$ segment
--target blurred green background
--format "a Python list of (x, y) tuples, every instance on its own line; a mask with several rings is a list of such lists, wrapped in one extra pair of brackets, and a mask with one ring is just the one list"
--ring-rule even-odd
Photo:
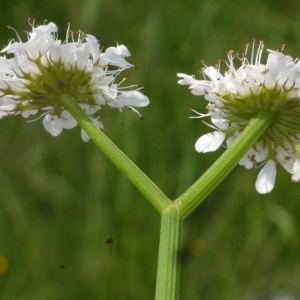
[[(28, 123), (21, 116), (4, 118), (0, 122), (0, 247), (0, 300), (129, 299), (153, 299), (154, 295), (160, 218), (158, 214), (127, 180), (92, 143), (82, 143), (79, 128), (64, 131), (59, 137), (53, 138), (44, 130), (41, 120)], [(145, 118), (142, 122), (133, 111), (122, 112), (103, 108), (102, 117), (106, 134), (172, 199), (178, 197), (211, 165), (224, 150), (206, 154), (197, 154), (193, 146), (198, 137), (211, 130), (198, 120), (188, 120), (189, 108), (205, 112), (206, 101), (191, 94), (186, 87), (178, 86), (176, 73), (196, 74), (200, 80), (201, 58), (209, 65), (215, 64), (218, 59), (226, 59), (226, 52), (231, 49), (243, 52), (246, 44), (256, 38), (264, 40), (267, 48), (275, 49), (286, 43), (286, 54), (296, 57), (300, 54), (299, 1), (269, 0), (265, 1), (169, 0), (97, 0), (73, 1), (12, 0), (0, 2), (0, 41), (4, 46), (15, 33), (5, 27), (11, 24), (26, 41), (24, 30), (31, 30), (26, 18), (35, 16), (37, 25), (48, 19), (60, 27), (59, 36), (64, 41), (68, 21), (73, 30), (81, 29), (96, 36), (105, 47), (113, 46), (117, 42), (128, 47), (132, 55), (128, 60), (138, 67), (121, 73), (128, 80), (122, 85), (140, 84), (145, 87), (143, 91), (150, 98), (151, 106), (139, 110)], [(281, 292), (294, 294), (296, 299), (300, 299), (300, 243), (299, 239), (300, 221), (299, 185), (291, 183), (290, 176), (280, 168), (274, 190), (268, 195), (259, 195), (253, 187), (259, 170), (247, 170), (238, 166), (228, 177), (185, 222), (183, 232), (181, 300), (206, 299), (210, 300), (237, 299), (272, 299)], [(5, 259), (10, 265), (4, 271)]]

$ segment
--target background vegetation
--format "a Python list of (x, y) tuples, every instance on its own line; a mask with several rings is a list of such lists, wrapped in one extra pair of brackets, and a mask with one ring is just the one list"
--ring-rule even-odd
[[(154, 295), (159, 231), (159, 217), (156, 212), (93, 144), (81, 142), (79, 128), (64, 131), (59, 137), (53, 138), (44, 129), (40, 120), (29, 124), (19, 116), (0, 120), (0, 237), (0, 299), (6, 300), (125, 299), (153, 299)], [(80, 1), (62, 0), (43, 1), (31, 0), (0, 1), (0, 35), (3, 46), (15, 34), (7, 25), (13, 26), (26, 41), (24, 30), (31, 30), (26, 20), (31, 15), (39, 25), (47, 18), (60, 26), (60, 38), (64, 39), (67, 22), (71, 22), (73, 30), (81, 29), (96, 36), (106, 48), (118, 42), (127, 45), (133, 56), (128, 60), (138, 67), (122, 74), (128, 78), (124, 86), (136, 83), (146, 86), (143, 91), (151, 100), (151, 106), (140, 110), (144, 117), (142, 122), (134, 112), (120, 112), (104, 108), (102, 114), (106, 134), (132, 159), (143, 169), (172, 200), (178, 197), (213, 163), (223, 150), (210, 154), (197, 154), (194, 149), (194, 143), (199, 136), (210, 130), (198, 120), (188, 121), (189, 107), (203, 112), (207, 103), (202, 98), (191, 95), (186, 87), (178, 86), (176, 73), (196, 74), (200, 78), (201, 58), (210, 66), (220, 59), (226, 59), (226, 53), (230, 48), (243, 53), (246, 43), (255, 38), (265, 40), (266, 48), (277, 49), (285, 42), (287, 54), (297, 58), (300, 49), (299, 22), (299, 2), (295, 0), (251, 0), (201, 0), (160, 0), (84, 0)], [(291, 183), (290, 176), (280, 168), (275, 189), (268, 195), (259, 195), (255, 190), (254, 185), (258, 171), (237, 167), (228, 177), (185, 222), (183, 236), (181, 300), (200, 299), (214, 300), (227, 299), (274, 299), (282, 293), (292, 293), (299, 300), (300, 279), (299, 242), (300, 218), (299, 185)], [(4, 270), (5, 259), (9, 264), (8, 270)]]

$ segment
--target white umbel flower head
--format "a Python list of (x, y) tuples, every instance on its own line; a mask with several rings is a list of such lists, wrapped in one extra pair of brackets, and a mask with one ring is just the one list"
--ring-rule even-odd
[[(26, 118), (39, 112), (42, 117), (45, 129), (53, 136), (59, 135), (63, 129), (69, 129), (76, 126), (77, 122), (73, 117), (59, 102), (59, 95), (66, 93), (74, 97), (82, 108), (100, 129), (104, 129), (99, 119), (99, 111), (102, 106), (109, 106), (121, 111), (133, 107), (143, 107), (149, 105), (149, 99), (139, 91), (141, 87), (135, 86), (121, 89), (120, 85), (124, 80), (117, 84), (116, 79), (124, 69), (134, 67), (124, 59), (131, 54), (123, 44), (108, 48), (103, 52), (99, 45), (98, 40), (93, 36), (79, 31), (77, 41), (73, 32), (68, 27), (66, 40), (63, 42), (57, 38), (58, 27), (53, 22), (35, 27), (34, 23), (30, 24), (32, 28), (28, 35), (28, 41), (22, 42), (18, 35), (18, 41), (11, 40), (8, 46), (0, 52), (6, 55), (0, 58), (0, 118), (10, 115), (21, 114)], [(84, 141), (90, 140), (86, 133), (82, 131), (82, 137)]]
[[(194, 118), (203, 118), (209, 116), (212, 120), (214, 131), (199, 138), (195, 146), (198, 152), (208, 152), (217, 150), (225, 141), (228, 148), (259, 111), (269, 111), (275, 114), (275, 120), (258, 141), (246, 154), (239, 163), (249, 169), (255, 166), (263, 166), (259, 174), (255, 185), (258, 192), (264, 194), (270, 192), (274, 187), (277, 169), (280, 165), (292, 175), (292, 182), (300, 182), (300, 61), (278, 51), (268, 50), (268, 56), (266, 64), (262, 64), (261, 60), (264, 44), (260, 40), (257, 52), (255, 53), (253, 42), (251, 59), (247, 59), (247, 45), (245, 53), (241, 56), (232, 51), (228, 52), (227, 70), (223, 75), (220, 71), (220, 64), (202, 68), (204, 80), (197, 80), (192, 76), (180, 73), (178, 75), (181, 79), (177, 82), (182, 85), (188, 85), (193, 95), (202, 96), (208, 101), (208, 114), (199, 114)], [(236, 60), (240, 60), (240, 67), (236, 68), (234, 64)]]

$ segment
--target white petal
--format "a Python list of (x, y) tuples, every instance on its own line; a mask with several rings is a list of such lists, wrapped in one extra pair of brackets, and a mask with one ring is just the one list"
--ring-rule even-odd
[(110, 47), (106, 49), (105, 53), (103, 53), (101, 54), (100, 65), (104, 66), (108, 64), (109, 64), (123, 68), (125, 68), (132, 67), (133, 65), (127, 62), (124, 58), (122, 51), (122, 50), (126, 51), (124, 49), (120, 48), (112, 47)]
[(275, 183), (276, 173), (276, 166), (274, 162), (275, 161), (269, 160), (264, 166), (258, 175), (257, 182), (256, 180), (255, 186), (257, 191), (261, 194), (265, 194), (271, 192), (273, 188)]
[(27, 118), (31, 115), (33, 115), (37, 113), (39, 111), (37, 110), (24, 110), (26, 111), (22, 112), (22, 116), (25, 118)]
[(280, 73), (281, 72), (285, 72), (286, 65), (293, 59), (291, 57), (277, 51), (273, 51), (268, 49), (268, 52), (270, 52), (268, 56), (267, 62), (266, 64), (269, 69), (271, 74), (276, 78)]
[(200, 137), (197, 141), (195, 145), (196, 151), (200, 153), (211, 152), (217, 150), (222, 144), (225, 138), (225, 134), (219, 131), (216, 131), (212, 133), (209, 133)]
[(239, 165), (243, 166), (247, 169), (251, 169), (253, 166), (253, 161), (250, 160), (249, 156), (245, 156), (239, 161)]
[(217, 127), (221, 129), (228, 129), (228, 127), (227, 123), (224, 123), (222, 119), (216, 119), (212, 117), (211, 120), (213, 124)]
[(200, 80), (196, 80), (194, 77), (194, 75), (192, 76), (181, 73), (176, 74), (178, 75), (176, 76), (184, 78), (182, 80), (181, 78), (178, 82), (179, 84), (184, 85), (196, 85), (202, 82)]
[(125, 92), (117, 96), (116, 100), (122, 104), (122, 105), (129, 106), (144, 107), (150, 104), (148, 97), (138, 91), (128, 91), (130, 92)]
[(39, 27), (32, 28), (32, 32), (30, 34), (29, 32), (30, 40), (31, 41), (36, 40), (42, 38), (46, 37), (44, 36), (49, 36), (51, 33), (59, 31), (58, 30), (57, 25), (52, 22), (48, 23), (50, 24), (43, 25), (37, 26)]
[(243, 166), (247, 169), (251, 169), (252, 168), (254, 163), (253, 162), (253, 156), (254, 156), (258, 153), (252, 148), (250, 148), (246, 154), (244, 156), (239, 162), (239, 165)]
[(203, 73), (209, 77), (212, 81), (216, 82), (222, 78), (224, 77), (218, 72), (218, 70), (214, 67), (209, 67), (205, 68), (205, 69)]
[(124, 56), (122, 57), (127, 57), (131, 56), (131, 55), (127, 47), (123, 45), (119, 45), (116, 47), (117, 51), (118, 54)]
[(268, 149), (266, 146), (264, 149), (264, 146), (262, 142), (261, 141), (256, 144), (257, 155), (256, 153), (255, 157), (255, 161), (257, 162), (261, 162), (265, 161), (268, 155)]
[(51, 134), (53, 136), (57, 136), (61, 133), (63, 128), (62, 127), (61, 123), (57, 116), (53, 116), (49, 114), (48, 114), (44, 117), (43, 122), (43, 124), (45, 128), (45, 130)]
[(227, 138), (226, 143), (227, 147), (230, 147), (236, 139), (236, 137), (234, 136), (229, 136), (231, 137)]
[(190, 91), (191, 89), (191, 93), (197, 96), (201, 96), (204, 95), (211, 90), (213, 86), (211, 82), (207, 82), (203, 80), (198, 82), (200, 83), (192, 85), (189, 88)]
[(277, 154), (276, 158), (285, 169), (285, 170), (291, 174), (294, 174), (293, 168), (294, 166), (294, 160), (291, 156), (291, 152), (290, 154), (288, 150), (290, 148), (288, 147), (285, 149), (279, 146), (276, 149)]
[(68, 111), (64, 110), (61, 115), (61, 118), (59, 119), (63, 128), (67, 129), (71, 129), (75, 127), (77, 125), (77, 121), (74, 118)]
[(7, 97), (2, 97), (4, 98), (0, 98), (0, 111), (3, 116), (8, 115), (14, 113), (14, 110), (16, 106), (16, 104), (15, 100), (12, 99)]
[(293, 182), (299, 182), (300, 180), (300, 161), (298, 157), (295, 161), (293, 168), (293, 172), (292, 179)]
[(81, 137), (84, 142), (88, 142), (90, 139), (90, 137), (82, 127), (81, 132)]
[(87, 42), (91, 45), (91, 53), (93, 57), (93, 62), (95, 63), (100, 57), (100, 52), (101, 54), (99, 47), (99, 43), (97, 39), (94, 36), (87, 34), (86, 37)]

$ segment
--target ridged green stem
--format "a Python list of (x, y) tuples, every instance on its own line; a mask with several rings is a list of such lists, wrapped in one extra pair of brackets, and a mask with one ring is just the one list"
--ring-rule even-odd
[(155, 300), (179, 300), (180, 262), (180, 253), (181, 241), (182, 219), (178, 209), (171, 206), (171, 207), (162, 213), (160, 237), (158, 261), (157, 277), (156, 282), (156, 293)]
[(174, 201), (174, 205), (179, 207), (182, 217), (185, 217), (195, 210), (201, 203), (232, 170), (241, 159), (271, 124), (274, 119), (274, 114), (266, 111), (261, 111), (251, 120), (249, 124), (238, 137), (234, 142), (204, 174), (185, 192), (178, 198)]
[(171, 202), (164, 194), (141, 170), (101, 131), (85, 113), (74, 98), (68, 94), (62, 94), (59, 99), (61, 103), (72, 115), (91, 138), (96, 145), (133, 184), (141, 193), (154, 207), (160, 214), (165, 208), (169, 206)]

